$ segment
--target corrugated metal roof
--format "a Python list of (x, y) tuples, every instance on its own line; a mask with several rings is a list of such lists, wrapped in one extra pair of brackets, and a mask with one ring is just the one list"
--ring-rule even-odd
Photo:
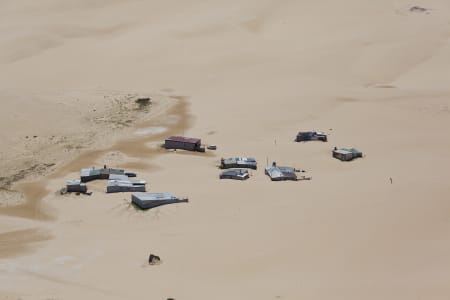
[(127, 179), (123, 180), (119, 179), (109, 179), (108, 181), (108, 185), (125, 185), (123, 186), (132, 185), (146, 185), (146, 181), (144, 180), (131, 180)]
[(355, 148), (349, 148), (351, 149), (347, 149), (354, 154), (362, 154), (362, 152)]
[(339, 150), (334, 150), (334, 153), (342, 154), (346, 155), (347, 154), (352, 154), (352, 152), (347, 149), (337, 149)]
[(291, 179), (297, 179), (297, 176), (295, 172), (295, 168), (290, 167), (274, 166), (272, 167), (267, 167), (265, 170), (266, 175), (268, 175), (272, 180)]
[(130, 179), (129, 181), (134, 185), (145, 185), (146, 183), (146, 181), (144, 180), (134, 180)]
[(222, 175), (241, 175), (248, 174), (248, 170), (246, 169), (229, 169), (224, 171), (223, 170)]
[(135, 193), (137, 194), (133, 194), (133, 196), (142, 201), (161, 200), (174, 200), (178, 199), (177, 197), (170, 193)]
[(149, 209), (163, 205), (178, 203), (183, 202), (188, 202), (188, 199), (180, 199), (169, 193), (133, 193), (132, 196), (132, 203), (141, 208), (142, 209)]
[(125, 170), (121, 169), (108, 168), (104, 168), (96, 169), (92, 168), (90, 169), (82, 169), (80, 172), (80, 176), (83, 177), (88, 177), (106, 175), (116, 174), (123, 175)]
[(336, 153), (347, 154), (362, 154), (362, 152), (355, 148), (341, 148), (333, 151)]
[(134, 185), (129, 181), (123, 181), (113, 180), (109, 180), (107, 186), (117, 186), (130, 187)]
[(129, 180), (128, 176), (123, 174), (110, 174), (109, 177), (110, 180)]
[(80, 176), (90, 176), (91, 172), (92, 169), (82, 169), (80, 172)]
[(245, 157), (231, 157), (233, 158), (229, 158), (223, 159), (224, 164), (240, 164), (238, 163), (247, 164), (256, 164), (256, 160), (255, 158)]
[(67, 180), (66, 184), (69, 185), (79, 185), (84, 184), (83, 182), (82, 184), (80, 179), (75, 179), (73, 180)]
[(112, 180), (114, 181), (109, 181), (107, 187), (107, 191), (108, 193), (115, 192), (145, 192), (145, 185), (136, 185), (131, 182), (127, 181), (116, 181)]

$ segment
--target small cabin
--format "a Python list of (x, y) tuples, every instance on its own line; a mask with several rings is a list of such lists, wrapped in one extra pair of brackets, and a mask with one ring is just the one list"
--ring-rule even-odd
[(145, 183), (146, 185), (145, 181), (135, 180), (121, 181), (123, 180), (109, 180), (107, 186), (107, 193), (128, 192), (145, 192), (146, 190)]
[(222, 172), (219, 177), (221, 179), (230, 179), (241, 180), (245, 180), (249, 178), (249, 173), (247, 169), (229, 169)]
[(247, 157), (234, 157), (230, 158), (222, 158), (220, 167), (221, 169), (238, 168), (244, 168), (257, 169), (257, 162), (255, 158)]
[(192, 138), (177, 136), (169, 136), (165, 141), (164, 147), (167, 149), (181, 149), (185, 150), (192, 151), (204, 152), (204, 148), (201, 147), (201, 139), (197, 138)]
[(317, 140), (325, 142), (327, 142), (327, 136), (326, 134), (322, 132), (310, 131), (300, 131), (302, 132), (298, 132), (298, 133), (295, 140), (296, 142), (309, 141)]
[(124, 175), (124, 171), (123, 169), (119, 169), (107, 168), (105, 164), (104, 168), (96, 169), (95, 168), (89, 169), (81, 169), (80, 174), (81, 182), (86, 182), (98, 179), (109, 179), (109, 178), (111, 174), (120, 175)]
[(278, 166), (274, 163), (272, 167), (267, 167), (265, 170), (265, 174), (269, 176), (272, 181), (279, 181), (290, 180), (295, 181), (297, 180), (296, 169), (291, 167)]
[(362, 157), (362, 152), (354, 148), (346, 149), (348, 148), (341, 148), (339, 149), (335, 148), (332, 153), (333, 157), (342, 161), (350, 161), (354, 159), (355, 158)]
[(188, 202), (188, 198), (181, 199), (169, 193), (137, 193), (132, 195), (132, 203), (141, 209), (149, 209), (164, 205), (177, 203)]
[(88, 192), (87, 191), (87, 187), (86, 184), (81, 182), (81, 180), (77, 179), (75, 180), (68, 180), (66, 184), (66, 188), (67, 192), (84, 193)]
[(127, 192), (145, 192), (146, 190), (146, 181), (142, 180), (130, 179), (128, 176), (124, 175), (111, 174), (108, 181), (106, 193)]

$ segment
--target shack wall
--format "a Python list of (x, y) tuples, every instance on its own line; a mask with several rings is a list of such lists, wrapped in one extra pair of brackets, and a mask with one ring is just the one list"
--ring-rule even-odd
[(165, 143), (165, 148), (168, 149), (180, 149), (192, 151), (196, 151), (199, 147), (200, 149), (200, 144), (198, 143), (190, 143), (178, 141), (168, 140), (166, 140)]
[(334, 151), (333, 156), (336, 158), (343, 161), (349, 161), (353, 159), (353, 154), (351, 153), (349, 153), (335, 152)]
[(113, 185), (109, 185), (111, 186), (107, 186), (107, 193), (126, 192), (145, 192), (146, 190), (145, 185), (133, 185), (129, 186)]

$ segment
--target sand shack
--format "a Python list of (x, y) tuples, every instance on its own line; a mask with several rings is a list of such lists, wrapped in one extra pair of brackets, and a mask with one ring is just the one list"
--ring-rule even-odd
[(256, 170), (257, 168), (257, 162), (255, 158), (247, 157), (235, 157), (231, 158), (222, 158), (221, 161), (220, 167), (221, 169), (240, 168), (248, 168)]
[(197, 138), (193, 138), (178, 136), (169, 136), (165, 141), (164, 147), (167, 149), (180, 149), (184, 150), (201, 152), (205, 152), (205, 148), (201, 147), (201, 139)]
[(107, 168), (105, 165), (104, 168), (98, 169), (93, 168), (91, 169), (81, 169), (80, 174), (81, 182), (86, 182), (98, 179), (109, 179), (110, 175), (113, 174), (120, 175), (124, 175), (125, 171), (123, 169), (119, 169)]
[(295, 168), (282, 166), (278, 166), (274, 163), (271, 167), (267, 167), (265, 170), (265, 174), (269, 176), (272, 181), (281, 181), (290, 180), (294, 181), (298, 180), (297, 177), (297, 173), (296, 175), (297, 170)]
[(354, 148), (341, 148), (339, 149), (335, 147), (333, 151), (332, 150), (332, 155), (333, 157), (342, 161), (350, 161), (356, 158), (362, 157), (363, 156), (362, 152)]
[(322, 132), (310, 131), (299, 131), (297, 135), (295, 140), (296, 142), (309, 141), (313, 141), (317, 140), (320, 141), (327, 142), (327, 136), (326, 134)]
[(247, 169), (229, 169), (222, 172), (219, 177), (221, 179), (230, 179), (241, 180), (245, 180), (249, 178), (249, 173)]
[(70, 193), (72, 192), (79, 193), (87, 193), (87, 187), (85, 183), (81, 182), (81, 180), (77, 179), (73, 180), (68, 180), (66, 183), (66, 191)]
[(169, 193), (136, 193), (132, 195), (132, 203), (138, 207), (142, 209), (149, 209), (164, 205), (171, 204), (179, 203), (188, 202), (188, 198), (181, 199)]
[(142, 180), (129, 179), (129, 177), (125, 175), (121, 175), (111, 174), (107, 184), (107, 188), (106, 191), (107, 193), (126, 192), (145, 192), (146, 190), (146, 181)]

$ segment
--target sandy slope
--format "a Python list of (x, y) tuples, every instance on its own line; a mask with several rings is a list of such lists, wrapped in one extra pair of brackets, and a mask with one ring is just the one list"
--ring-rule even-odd
[[(0, 40), (1, 152), (5, 157), (27, 149), (16, 140), (38, 128), (43, 136), (52, 136), (57, 122), (57, 134), (70, 135), (98, 103), (92, 91), (105, 100), (109, 91), (144, 92), (176, 102), (166, 106), (141, 128), (167, 127), (161, 135), (141, 136), (132, 133), (139, 128), (127, 128), (127, 138), (112, 135), (96, 124), (105, 150), (96, 151), (90, 145), (79, 159), (61, 169), (58, 148), (44, 147), (38, 152), (54, 158), (56, 173), (38, 181), (49, 191), (41, 203), (19, 219), (19, 213), (4, 213), (0, 220), (0, 295), (7, 299), (77, 299), (81, 297), (100, 299), (205, 299), (447, 299), (450, 295), (449, 185), (446, 175), (450, 166), (450, 127), (449, 52), (450, 6), (447, 1), (289, 1), (245, 1), (239, 4), (222, 1), (60, 1), (41, 0), (28, 4), (0, 1)], [(148, 180), (151, 191), (168, 191), (190, 198), (190, 203), (163, 207), (145, 213), (130, 208), (128, 194), (104, 195), (104, 182), (92, 184), (93, 197), (56, 194), (65, 180), (77, 176), (77, 169), (106, 162), (137, 169), (140, 177)], [(220, 147), (214, 156), (160, 152), (156, 146), (165, 134), (174, 132), (199, 137)], [(257, 157), (260, 167), (247, 182), (219, 181), (216, 166), (221, 156), (247, 155)], [(312, 181), (271, 183), (262, 171), (266, 163), (273, 161), (307, 170)], [(295, 144), (292, 140), (299, 129), (321, 129), (330, 134), (328, 143)], [(366, 157), (346, 164), (329, 157), (332, 146), (354, 146), (362, 150)], [(74, 107), (76, 98), (85, 103), (79, 113), (68, 114), (57, 102)], [(160, 255), (164, 263), (151, 267), (145, 263), (150, 252)], [(415, 4), (431, 9), (424, 13), (408, 11)], [(36, 184), (19, 186), (32, 197)], [(74, 98), (72, 91), (91, 91)]]

